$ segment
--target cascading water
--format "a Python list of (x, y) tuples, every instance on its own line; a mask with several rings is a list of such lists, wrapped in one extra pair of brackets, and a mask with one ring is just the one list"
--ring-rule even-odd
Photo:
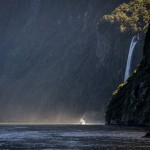
[(124, 79), (124, 81), (126, 81), (130, 74), (130, 70), (132, 57), (134, 49), (139, 39), (139, 35), (137, 35), (133, 37), (131, 41), (129, 52), (127, 62), (125, 74)]

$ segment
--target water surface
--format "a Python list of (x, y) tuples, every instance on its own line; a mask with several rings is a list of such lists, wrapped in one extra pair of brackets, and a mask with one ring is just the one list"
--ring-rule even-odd
[(0, 125), (0, 149), (34, 149), (57, 150), (150, 150), (150, 139), (142, 138), (145, 134), (147, 129), (134, 128), (118, 127), (112, 127), (96, 125), (10, 125)]

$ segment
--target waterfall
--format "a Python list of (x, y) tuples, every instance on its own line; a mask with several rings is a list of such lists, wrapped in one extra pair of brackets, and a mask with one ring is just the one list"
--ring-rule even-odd
[(124, 79), (124, 81), (126, 81), (130, 74), (131, 62), (134, 49), (139, 39), (139, 35), (137, 35), (132, 38), (129, 50), (127, 62), (126, 67)]

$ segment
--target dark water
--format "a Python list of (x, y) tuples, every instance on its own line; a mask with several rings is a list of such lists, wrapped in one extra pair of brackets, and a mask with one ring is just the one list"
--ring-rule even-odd
[(141, 137), (145, 135), (146, 129), (133, 128), (117, 127), (112, 127), (93, 125), (84, 125), (86, 126), (78, 125), (32, 125), (32, 126), (26, 125), (16, 126), (12, 125), (14, 126), (0, 126), (0, 149), (34, 149), (57, 150), (150, 150), (150, 139), (144, 138)]

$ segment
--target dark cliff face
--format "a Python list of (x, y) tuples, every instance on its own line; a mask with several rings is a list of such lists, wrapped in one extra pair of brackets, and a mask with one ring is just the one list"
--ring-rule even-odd
[[(122, 81), (125, 68), (126, 59), (130, 42), (130, 38), (124, 45), (120, 44), (125, 39), (131, 36), (119, 34), (121, 33), (117, 30), (106, 28), (106, 33), (101, 33), (104, 29), (105, 25), (97, 31), (96, 26), (101, 16), (112, 11), (117, 5), (128, 0), (108, 0), (106, 4), (105, 0), (1, 0), (0, 3), (0, 121), (46, 121), (53, 122), (72, 121), (87, 114), (92, 116), (92, 119), (97, 113), (99, 117), (108, 98), (118, 83)], [(134, 56), (139, 56), (138, 51), (142, 45), (137, 45), (137, 54)]]
[(114, 124), (135, 125), (150, 125), (150, 25), (147, 34), (145, 40), (143, 55), (143, 58), (141, 62), (126, 82), (119, 86), (117, 90), (114, 92), (112, 97), (108, 105), (106, 115), (106, 120), (107, 124)]

